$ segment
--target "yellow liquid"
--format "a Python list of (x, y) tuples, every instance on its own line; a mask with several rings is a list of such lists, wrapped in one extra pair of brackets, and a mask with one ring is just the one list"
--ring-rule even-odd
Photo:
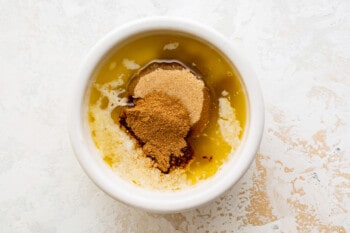
[[(95, 73), (95, 83), (102, 84), (116, 80), (121, 75), (123, 75), (124, 85), (125, 90), (130, 78), (139, 70), (129, 70), (123, 64), (123, 59), (132, 60), (142, 68), (153, 60), (177, 60), (189, 67), (203, 78), (206, 85), (210, 90), (213, 104), (209, 123), (206, 129), (196, 138), (191, 138), (189, 142), (194, 151), (194, 158), (185, 168), (188, 181), (193, 184), (200, 180), (205, 179), (214, 175), (227, 158), (231, 151), (231, 146), (223, 139), (219, 129), (218, 120), (218, 98), (222, 97), (222, 92), (226, 91), (231, 105), (235, 110), (236, 118), (240, 122), (241, 132), (239, 137), (242, 138), (246, 122), (246, 100), (243, 86), (240, 80), (239, 75), (234, 66), (219, 52), (212, 46), (206, 43), (186, 35), (178, 34), (166, 34), (158, 33), (134, 38), (125, 42), (123, 46), (116, 48), (102, 61)], [(99, 91), (92, 86), (90, 94), (89, 109), (97, 103), (99, 99), (103, 98)], [(163, 47), (170, 43), (178, 43), (178, 48), (171, 50), (164, 50)], [(108, 155), (104, 154), (104, 159), (106, 163), (112, 166), (113, 161)], [(110, 116), (115, 118), (115, 122), (118, 123), (118, 111)], [(94, 132), (92, 132), (93, 140), (98, 148), (99, 143), (94, 136)], [(94, 119), (89, 118), (90, 125), (94, 125)], [(105, 105), (101, 104), (102, 109)], [(126, 92), (124, 96), (128, 96)]]

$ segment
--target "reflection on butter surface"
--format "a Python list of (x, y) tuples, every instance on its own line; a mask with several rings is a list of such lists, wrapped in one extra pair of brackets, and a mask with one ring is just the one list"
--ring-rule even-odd
[[(233, 156), (240, 143), (246, 122), (246, 102), (242, 85), (236, 70), (224, 57), (208, 44), (182, 35), (169, 34), (165, 35), (152, 35), (141, 37), (127, 43), (122, 47), (111, 53), (97, 69), (94, 82), (91, 87), (88, 117), (93, 140), (107, 164), (119, 175), (125, 179), (137, 185), (147, 188), (165, 190), (179, 190), (193, 185), (214, 175), (229, 156)], [(155, 168), (152, 160), (144, 156), (142, 150), (133, 139), (119, 124), (120, 107), (128, 105), (128, 99), (127, 86), (131, 78), (139, 69), (154, 60), (178, 60), (200, 75), (210, 91), (212, 102), (209, 124), (198, 137), (190, 138), (189, 142), (194, 151), (194, 156), (191, 162), (184, 168), (177, 168), (165, 175)]]

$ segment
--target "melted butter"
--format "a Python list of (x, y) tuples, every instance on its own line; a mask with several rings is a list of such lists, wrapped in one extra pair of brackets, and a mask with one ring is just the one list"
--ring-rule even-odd
[[(157, 34), (136, 38), (111, 52), (95, 71), (95, 84), (103, 84), (108, 82), (115, 81), (118, 77), (122, 77), (124, 83), (121, 87), (125, 89), (130, 79), (138, 70), (127, 69), (123, 64), (123, 60), (127, 59), (142, 67), (155, 60), (176, 60), (184, 64), (189, 67), (201, 76), (206, 85), (210, 90), (213, 104), (211, 112), (210, 121), (206, 129), (196, 138), (191, 138), (189, 142), (194, 151), (194, 158), (186, 168), (187, 179), (193, 184), (200, 180), (213, 176), (228, 157), (232, 149), (230, 145), (223, 139), (218, 126), (218, 99), (223, 91), (229, 93), (227, 97), (232, 107), (236, 109), (236, 117), (240, 124), (242, 130), (239, 137), (242, 138), (246, 122), (246, 102), (243, 85), (240, 81), (239, 75), (234, 66), (228, 62), (222, 54), (208, 44), (187, 36), (176, 34)], [(106, 107), (106, 100), (96, 88), (92, 87), (90, 93), (89, 109), (99, 101), (102, 101), (101, 109)], [(168, 43), (178, 43), (177, 49), (167, 50), (163, 49)], [(108, 155), (104, 155), (104, 160), (109, 166), (113, 166), (113, 159)], [(118, 123), (119, 115), (119, 111), (113, 111), (111, 116), (116, 123)], [(89, 121), (90, 125), (94, 125), (94, 120), (89, 116)], [(100, 144), (92, 134), (95, 143), (97, 147)]]
[(104, 158), (103, 158), (106, 163), (111, 167), (112, 167), (113, 163), (113, 159), (109, 156), (104, 156)]

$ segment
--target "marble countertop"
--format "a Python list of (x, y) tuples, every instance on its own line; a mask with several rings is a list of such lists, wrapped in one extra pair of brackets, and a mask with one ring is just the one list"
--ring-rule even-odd
[[(54, 1), (16, 0), (12, 1), (0, 1), (0, 209), (0, 232), (33, 232), (37, 233), (84, 232), (252, 232), (350, 232), (350, 13), (350, 1), (333, 0), (289, 1), (271, 0), (167, 1), (155, 0), (135, 1), (119, 0), (92, 1), (70, 0)], [(154, 15), (183, 17), (195, 20), (215, 28), (239, 47), (247, 56), (259, 77), (266, 106), (266, 122), (261, 148), (249, 170), (236, 186), (220, 198), (206, 206), (184, 213), (165, 215), (150, 214), (115, 201), (97, 188), (84, 173), (74, 156), (69, 140), (66, 127), (67, 107), (70, 103), (69, 94), (80, 63), (90, 48), (103, 36), (115, 27), (132, 20)]]

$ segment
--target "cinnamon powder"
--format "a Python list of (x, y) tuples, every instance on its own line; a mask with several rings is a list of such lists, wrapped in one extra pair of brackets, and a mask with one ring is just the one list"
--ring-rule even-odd
[(179, 99), (168, 95), (162, 92), (151, 92), (142, 99), (138, 99), (134, 100), (135, 107), (125, 108), (120, 118), (120, 122), (129, 130), (140, 143), (145, 154), (147, 156), (151, 158), (155, 161), (155, 166), (164, 173), (168, 173), (173, 166), (185, 166), (192, 157), (192, 151), (185, 139), (191, 127), (191, 120), (189, 112)]
[(185, 66), (184, 64), (175, 61), (167, 62), (160, 62), (156, 61), (149, 64), (138, 72), (129, 83), (128, 88), (129, 93), (135, 98), (144, 98), (144, 96), (152, 92), (162, 92), (170, 96), (176, 97), (187, 109), (190, 115), (191, 125), (190, 136), (196, 136), (200, 134), (209, 122), (209, 117), (211, 98), (208, 89), (199, 75)]

